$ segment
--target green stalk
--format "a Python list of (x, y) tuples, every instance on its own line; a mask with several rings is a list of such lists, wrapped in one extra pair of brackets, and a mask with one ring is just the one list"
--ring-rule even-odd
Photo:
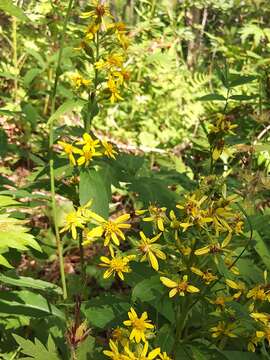
[(15, 69), (14, 84), (14, 98), (15, 102), (17, 102), (18, 84), (18, 63), (17, 44), (17, 21), (16, 17), (12, 17), (12, 39), (13, 57), (13, 65)]
[[(90, 114), (89, 120), (86, 116), (84, 123), (85, 131), (85, 132), (89, 133), (91, 128), (93, 117), (93, 111), (92, 107), (94, 106), (94, 102), (96, 101), (96, 95), (98, 83), (98, 69), (95, 68), (94, 83), (94, 91), (89, 93), (88, 102), (88, 114), (86, 115)], [(99, 59), (99, 29), (96, 34), (95, 42), (96, 48), (95, 58), (94, 63), (96, 63)]]
[(82, 244), (83, 236), (82, 231), (80, 231), (79, 238), (79, 242), (80, 260), (81, 274), (84, 287), (86, 283), (86, 273), (84, 257), (84, 249)]
[[(49, 125), (49, 146), (50, 158), (49, 162), (50, 172), (51, 199), (52, 211), (57, 246), (59, 259), (59, 265), (60, 269), (61, 279), (63, 294), (63, 298), (66, 299), (67, 297), (67, 291), (65, 274), (64, 267), (63, 250), (60, 236), (58, 227), (57, 214), (56, 203), (55, 182), (54, 165), (53, 152), (54, 136), (54, 132), (53, 121), (51, 121)], [(68, 22), (73, 3), (73, 0), (69, 0), (68, 6), (64, 22), (63, 30), (61, 34), (60, 43), (60, 47), (57, 61), (56, 72), (55, 76), (54, 83), (51, 94), (51, 116), (55, 111), (56, 95), (58, 83), (60, 75), (60, 66), (62, 58), (63, 51), (64, 41), (65, 36)]]

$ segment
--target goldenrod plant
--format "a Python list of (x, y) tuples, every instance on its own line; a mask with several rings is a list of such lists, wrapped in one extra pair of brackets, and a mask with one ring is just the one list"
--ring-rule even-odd
[(91, 0), (87, 1), (6, 1), (0, 4), (3, 57), (0, 61), (0, 84), (2, 96), (0, 106), (0, 154), (1, 158), (0, 195), (0, 313), (0, 357), (6, 360), (25, 359), (101, 360), (258, 359), (269, 359), (270, 341), (269, 230), (269, 111), (268, 70), (269, 34), (267, 23), (270, 13), (269, 3), (263, 1), (160, 1)]

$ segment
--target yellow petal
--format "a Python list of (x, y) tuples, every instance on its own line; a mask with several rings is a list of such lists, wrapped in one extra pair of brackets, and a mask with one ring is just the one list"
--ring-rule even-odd
[(229, 287), (233, 289), (238, 290), (239, 286), (233, 281), (229, 279), (226, 279), (226, 283)]
[(150, 360), (156, 359), (154, 358), (160, 354), (160, 348), (157, 348), (153, 350), (149, 353), (148, 358)]
[(149, 250), (148, 256), (149, 254), (149, 259), (152, 267), (153, 267), (154, 270), (158, 271), (159, 267), (158, 262), (154, 254), (150, 251)]
[(189, 293), (194, 293), (201, 292), (199, 291), (201, 290), (196, 287), (192, 285), (188, 285), (187, 290)]
[(110, 264), (110, 259), (104, 256), (101, 256), (100, 259), (101, 261), (107, 264)]
[(160, 277), (161, 282), (166, 286), (170, 288), (174, 288), (178, 286), (178, 284), (174, 281), (173, 281), (166, 277)]
[(130, 219), (130, 214), (124, 214), (120, 216), (116, 219), (114, 221), (116, 224), (124, 222)]
[(174, 289), (170, 290), (169, 295), (170, 298), (174, 297), (177, 293), (177, 288), (172, 288)]
[(101, 237), (104, 231), (102, 226), (97, 226), (99, 227), (96, 227), (90, 230), (87, 235), (88, 238), (97, 237)]
[(157, 226), (160, 231), (164, 231), (164, 227), (163, 220), (160, 218), (158, 218), (157, 222)]
[(198, 249), (193, 253), (198, 256), (203, 255), (209, 253), (210, 249), (210, 248), (209, 246), (205, 246), (205, 247)]

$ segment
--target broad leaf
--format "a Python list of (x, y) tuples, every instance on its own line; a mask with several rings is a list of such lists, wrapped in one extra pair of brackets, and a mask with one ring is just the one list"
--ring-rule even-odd
[(24, 360), (29, 359), (48, 360), (60, 360), (60, 359), (57, 354), (57, 350), (55, 345), (51, 337), (50, 335), (48, 339), (47, 349), (36, 337), (34, 341), (34, 342), (27, 340), (20, 336), (13, 333), (13, 337), (20, 346), (21, 348), (20, 352), (24, 354), (29, 356), (31, 357), (23, 358)]
[(52, 291), (60, 295), (62, 294), (62, 289), (56, 285), (42, 280), (36, 279), (30, 278), (32, 277), (17, 276), (17, 275), (13, 273), (14, 274), (8, 274), (8, 276), (3, 274), (0, 274), (0, 282), (6, 284), (14, 286), (30, 288), (32, 289), (44, 291)]
[(22, 10), (22, 9), (15, 5), (14, 4), (12, 0), (1, 0), (0, 3), (0, 10), (4, 11), (5, 12), (9, 15), (13, 16), (23, 21), (29, 21), (29, 19), (24, 13)]
[(79, 195), (80, 199), (80, 204), (82, 205), (86, 204), (90, 200), (92, 200), (92, 210), (105, 218), (108, 218), (109, 212), (109, 204), (111, 197), (111, 190), (110, 183), (102, 171), (97, 171), (93, 169), (83, 169), (80, 173)]
[(26, 290), (20, 291), (0, 292), (0, 307), (2, 313), (24, 315), (34, 317), (42, 317), (46, 316), (51, 315), (55, 316), (65, 321), (65, 315), (57, 308), (54, 305), (50, 304), (48, 300), (39, 294), (34, 293)]

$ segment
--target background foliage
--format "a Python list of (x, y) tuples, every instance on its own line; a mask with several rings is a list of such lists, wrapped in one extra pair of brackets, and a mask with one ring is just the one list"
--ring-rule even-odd
[[(117, 280), (104, 280), (98, 264), (104, 248), (96, 243), (85, 250), (86, 287), (81, 281), (80, 250), (77, 242), (67, 235), (62, 236), (69, 299), (62, 299), (56, 237), (53, 227), (54, 221), (62, 228), (68, 212), (92, 199), (95, 212), (106, 218), (128, 212), (135, 218), (135, 210), (148, 207), (150, 203), (173, 209), (183, 196), (199, 187), (201, 179), (212, 171), (210, 146), (215, 147), (214, 139), (207, 135), (218, 114), (226, 112), (238, 126), (235, 136), (228, 135), (225, 148), (214, 169), (217, 177), (226, 174), (227, 188), (241, 197), (241, 204), (249, 219), (245, 226), (246, 240), (251, 226), (253, 235), (244, 257), (239, 260), (238, 266), (249, 285), (261, 282), (265, 270), (270, 270), (269, 230), (269, 101), (270, 5), (268, 0), (195, 1), (191, 0), (112, 0), (108, 2), (115, 19), (126, 22), (130, 40), (127, 64), (131, 77), (122, 94), (123, 100), (112, 104), (106, 100), (92, 107), (92, 135), (109, 140), (121, 151), (115, 161), (98, 158), (94, 168), (74, 172), (57, 147), (53, 156), (57, 204), (57, 220), (55, 220), (50, 200), (49, 160), (51, 159), (48, 124), (55, 123), (53, 143), (62, 138), (77, 138), (83, 134), (83, 117), (87, 95), (86, 89), (78, 91), (70, 79), (76, 70), (88, 77), (92, 69), (78, 51), (86, 25), (80, 14), (90, 4), (85, 1), (75, 1), (65, 34), (61, 65), (57, 65), (68, 2), (63, 0), (17, 0), (3, 0), (0, 5), (1, 56), (0, 61), (0, 168), (0, 258), (1, 272), (0, 313), (0, 358), (5, 359), (103, 359), (102, 349), (106, 347), (113, 328), (126, 319), (131, 304), (136, 304), (141, 312), (146, 309), (158, 328), (155, 344), (171, 354), (173, 345), (175, 313), (157, 274), (145, 264), (134, 263), (124, 285)], [(232, 347), (208, 346), (205, 336), (199, 341), (180, 343), (177, 358), (204, 359), (269, 359), (267, 340), (255, 353), (248, 353), (246, 344), (234, 343)], [(59, 77), (56, 98), (56, 112), (51, 111), (51, 97), (56, 71)], [(244, 319), (249, 316), (236, 301), (234, 305), (238, 317)], [(200, 308), (194, 308), (192, 331), (196, 329)], [(261, 310), (269, 313), (269, 303)], [(245, 247), (240, 243), (238, 253)]]

